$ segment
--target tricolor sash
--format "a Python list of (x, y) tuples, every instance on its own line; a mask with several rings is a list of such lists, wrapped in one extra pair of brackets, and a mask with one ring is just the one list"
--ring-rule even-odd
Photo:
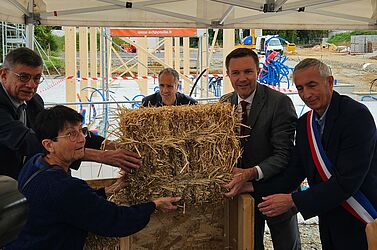
[[(312, 157), (317, 170), (322, 180), (325, 182), (330, 179), (333, 173), (334, 169), (332, 165), (323, 148), (320, 137), (320, 133), (317, 128), (314, 113), (312, 109), (307, 115), (307, 124), (306, 122), (308, 139)], [(342, 207), (346, 209), (350, 213), (354, 216), (361, 221), (366, 224), (372, 221), (377, 218), (377, 212), (366, 196), (362, 192), (358, 191), (355, 194), (342, 203)]]

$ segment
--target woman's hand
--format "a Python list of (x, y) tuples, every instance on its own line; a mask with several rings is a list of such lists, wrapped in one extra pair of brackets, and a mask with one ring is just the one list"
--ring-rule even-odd
[(177, 202), (182, 198), (180, 197), (163, 197), (153, 200), (154, 204), (155, 203), (157, 211), (158, 210), (162, 210), (160, 211), (166, 212), (170, 211), (175, 210), (177, 209), (177, 205), (173, 204), (173, 203)]

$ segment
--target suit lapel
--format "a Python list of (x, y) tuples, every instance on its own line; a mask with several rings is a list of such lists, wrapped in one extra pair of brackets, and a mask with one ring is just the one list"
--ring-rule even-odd
[(158, 92), (156, 96), (156, 106), (163, 106), (162, 98), (159, 92)]
[(238, 96), (236, 92), (234, 91), (231, 97), (230, 101), (232, 105), (237, 106), (238, 104)]
[[(333, 129), (335, 128), (335, 124), (337, 119), (339, 115), (339, 111), (340, 97), (338, 93), (334, 91), (333, 94), (329, 108), (326, 115), (326, 120), (323, 134), (321, 142), (324, 149), (326, 153), (327, 157), (329, 157), (329, 152), (330, 148), (328, 147), (331, 140), (331, 134), (333, 134)], [(312, 167), (309, 168), (309, 178), (311, 178), (317, 182), (322, 182), (322, 180), (316, 168), (313, 160), (311, 156), (311, 153), (308, 139), (306, 139), (308, 146), (307, 144), (308, 155), (311, 160)], [(306, 128), (306, 122), (305, 123), (304, 122), (305, 128), (302, 129), (305, 130), (305, 134), (307, 137)], [(303, 119), (307, 120), (307, 117), (308, 113), (306, 113), (304, 118)]]
[(265, 103), (266, 99), (266, 95), (265, 91), (263, 87), (257, 83), (255, 95), (251, 107), (250, 113), (248, 117), (248, 126), (250, 126), (250, 128), (254, 127), (254, 126), (263, 107)]
[(334, 91), (332, 97), (329, 109), (328, 110), (326, 116), (326, 120), (322, 138), (322, 144), (325, 150), (327, 151), (329, 142), (330, 142), (330, 135), (333, 134), (333, 130), (335, 126), (335, 123), (339, 115), (339, 113), (340, 97), (338, 93)]
[[(254, 126), (261, 111), (265, 103), (266, 99), (266, 93), (264, 88), (258, 83), (256, 85), (256, 90), (252, 105), (251, 106), (250, 112), (248, 116), (248, 120), (247, 125), (251, 128)], [(238, 96), (236, 92), (233, 92), (230, 101), (233, 105), (237, 106), (238, 104)], [(247, 128), (245, 132), (246, 134), (250, 134), (250, 129)]]
[[(0, 86), (0, 103), (5, 105), (10, 113), (16, 121), (18, 118), (18, 116), (16, 112), (16, 109), (13, 104), (9, 98), (9, 97), (5, 91), (3, 86)], [(1, 82), (0, 84), (2, 84)]]

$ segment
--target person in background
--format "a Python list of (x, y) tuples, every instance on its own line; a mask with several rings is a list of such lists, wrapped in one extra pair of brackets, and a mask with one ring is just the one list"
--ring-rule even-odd
[[(295, 109), (291, 100), (287, 95), (283, 94), (257, 82), (259, 71), (259, 57), (252, 49), (240, 48), (232, 51), (226, 58), (225, 64), (234, 92), (226, 94), (220, 98), (220, 102), (229, 102), (242, 111), (242, 123), (248, 127), (240, 127), (241, 139), (241, 145), (243, 152), (238, 168), (234, 168), (235, 178), (224, 187), (230, 189), (225, 195), (230, 198), (242, 192), (251, 191), (246, 185), (251, 185), (250, 181), (264, 182), (279, 174), (286, 168), (289, 158), (289, 152), (293, 146), (294, 131), (297, 118)], [(266, 220), (270, 229), (273, 245), (275, 250), (301, 249), (296, 210), (292, 209), (281, 215), (274, 217), (265, 217), (255, 206), (254, 217), (254, 250), (264, 249), (263, 240)], [(255, 204), (261, 201), (261, 196), (254, 196)]]
[(197, 104), (196, 100), (182, 93), (178, 92), (179, 82), (179, 76), (178, 72), (174, 69), (170, 68), (166, 68), (161, 70), (158, 76), (159, 86), (159, 91), (142, 99), (142, 107), (154, 106), (155, 107), (178, 105), (188, 105)]
[[(296, 65), (293, 74), (293, 79), (299, 95), (302, 100), (311, 110), (305, 114), (299, 119), (296, 130), (296, 142), (292, 157), (287, 169), (281, 174), (267, 182), (263, 183), (254, 182), (254, 193), (264, 196), (263, 202), (258, 205), (260, 211), (267, 216), (277, 216), (293, 208), (297, 208), (304, 218), (308, 219), (315, 216), (319, 216), (319, 229), (322, 246), (324, 250), (337, 250), (352, 249), (367, 250), (366, 225), (377, 218), (377, 146), (377, 134), (375, 122), (367, 107), (347, 96), (341, 95), (333, 90), (334, 78), (329, 67), (318, 59), (306, 58)], [(301, 183), (304, 178), (308, 179), (309, 188), (303, 191), (290, 193)]]
[(94, 190), (84, 181), (71, 176), (68, 169), (72, 163), (83, 158), (85, 154), (85, 141), (86, 131), (82, 127), (82, 116), (74, 110), (60, 105), (40, 112), (35, 120), (34, 127), (37, 136), (44, 148), (45, 153), (35, 154), (25, 165), (22, 169), (19, 176), (18, 187), (29, 203), (29, 211), (26, 225), (16, 240), (7, 245), (5, 249), (68, 249), (72, 250), (83, 249), (88, 232), (103, 236), (114, 237), (124, 237), (137, 232), (148, 224), (151, 214), (157, 209), (164, 211), (169, 211), (178, 208), (172, 203), (180, 201), (180, 197), (171, 197), (159, 198), (152, 201), (130, 206), (119, 206), (107, 200), (104, 189)]
[[(43, 74), (43, 62), (41, 57), (35, 52), (27, 48), (18, 48), (10, 52), (6, 57), (4, 61), (3, 67), (0, 71), (1, 86), (0, 87), (0, 157), (2, 160), (0, 167), (0, 175), (6, 175), (16, 179), (23, 165), (27, 159), (38, 153), (43, 152), (42, 146), (35, 135), (34, 131), (34, 124), (35, 118), (44, 108), (44, 103), (41, 97), (37, 93), (38, 86), (44, 79)], [(105, 141), (104, 137), (97, 136), (91, 133), (87, 139), (84, 160), (99, 162), (121, 168), (127, 171), (133, 168), (137, 168), (141, 166), (141, 159), (136, 153), (117, 148), (116, 142)], [(80, 166), (80, 161), (76, 161), (70, 168), (76, 169)], [(99, 150), (104, 142), (106, 151)]]

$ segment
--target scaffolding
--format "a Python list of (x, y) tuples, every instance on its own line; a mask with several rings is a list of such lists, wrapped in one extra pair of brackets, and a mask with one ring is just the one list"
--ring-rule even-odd
[(1, 22), (2, 38), (2, 64), (4, 61), (5, 57), (10, 51), (11, 50), (20, 47), (25, 47), (26, 45), (25, 32), (25, 25), (21, 24), (13, 24), (5, 22)]

